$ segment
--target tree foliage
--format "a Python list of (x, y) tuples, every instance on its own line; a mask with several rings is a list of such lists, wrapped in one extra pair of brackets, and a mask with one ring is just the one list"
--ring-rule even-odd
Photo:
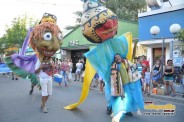
[(132, 21), (138, 21), (138, 13), (143, 12), (146, 10), (146, 5), (145, 0), (107, 0), (105, 4), (107, 8), (108, 8), (114, 12), (118, 17), (120, 19), (122, 19)]
[(1, 54), (3, 50), (8, 48), (17, 46), (20, 47), (22, 46), (24, 39), (26, 36), (28, 29), (36, 24), (39, 21), (34, 21), (33, 23), (33, 18), (29, 18), (25, 15), (22, 16), (24, 17), (18, 17), (13, 19), (12, 22), (11, 26), (7, 26), (6, 24), (6, 31), (4, 35), (0, 39), (0, 48)]
[(184, 42), (184, 29), (181, 29), (179, 33), (178, 33), (176, 38), (180, 41)]

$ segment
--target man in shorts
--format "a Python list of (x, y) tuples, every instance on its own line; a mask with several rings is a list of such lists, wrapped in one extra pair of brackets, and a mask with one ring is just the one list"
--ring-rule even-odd
[(52, 72), (53, 70), (53, 66), (50, 64), (46, 65), (46, 64), (40, 62), (39, 59), (38, 60), (35, 66), (35, 72), (37, 73), (41, 87), (42, 94), (42, 98), (41, 109), (43, 113), (48, 113), (48, 109), (46, 107), (46, 103), (49, 97), (49, 95), (52, 95), (52, 76), (49, 72), (48, 74), (48, 70)]
[(82, 72), (83, 65), (80, 60), (79, 60), (77, 64), (76, 65), (75, 79), (74, 81), (77, 81), (75, 80), (79, 81), (81, 76)]

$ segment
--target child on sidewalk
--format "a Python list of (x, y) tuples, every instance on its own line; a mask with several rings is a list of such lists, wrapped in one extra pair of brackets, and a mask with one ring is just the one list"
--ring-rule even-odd
[(149, 96), (150, 94), (150, 83), (151, 77), (150, 68), (147, 68), (147, 71), (145, 73), (145, 82), (146, 86), (144, 94), (145, 93), (146, 94), (147, 92)]

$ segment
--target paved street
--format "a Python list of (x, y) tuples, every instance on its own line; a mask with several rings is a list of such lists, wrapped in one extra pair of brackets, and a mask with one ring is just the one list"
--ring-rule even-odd
[[(111, 116), (106, 115), (105, 111), (106, 107), (105, 101), (104, 94), (100, 94), (98, 89), (90, 90), (89, 96), (85, 102), (76, 109), (71, 111), (63, 109), (64, 106), (77, 102), (80, 96), (81, 88), (81, 82), (73, 82), (69, 84), (69, 87), (58, 86), (57, 82), (53, 82), (53, 95), (49, 98), (48, 103), (49, 113), (46, 114), (41, 112), (40, 107), (41, 100), (41, 96), (40, 91), (36, 88), (33, 95), (29, 95), (30, 85), (30, 81), (22, 79), (16, 80), (10, 80), (12, 79), (7, 77), (0, 74), (0, 122), (111, 122)], [(152, 116), (144, 115), (137, 115), (135, 112), (133, 117), (125, 117), (122, 122), (155, 122), (155, 121), (160, 122), (183, 122), (184, 118), (183, 114), (184, 112), (184, 105), (180, 103), (176, 103), (162, 100), (159, 99), (145, 98), (146, 101), (151, 101), (158, 105), (164, 105), (168, 103), (171, 103), (176, 106), (176, 112), (174, 116), (162, 116), (150, 115)], [(143, 113), (148, 111), (142, 111)]]

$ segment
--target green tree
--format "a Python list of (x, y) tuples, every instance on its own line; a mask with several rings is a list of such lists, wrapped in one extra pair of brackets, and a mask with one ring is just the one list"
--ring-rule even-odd
[(20, 16), (16, 18), (14, 18), (10, 27), (6, 25), (6, 31), (4, 35), (0, 39), (1, 48), (0, 46), (1, 49), (0, 50), (6, 49), (7, 48), (16, 46), (21, 47), (28, 31), (30, 27), (33, 27), (37, 22), (38, 24), (38, 21), (34, 21), (33, 23), (33, 18), (29, 18), (25, 15), (22, 16), (24, 17), (20, 17)]
[(66, 26), (65, 29), (68, 30), (72, 30), (78, 26), (79, 25), (80, 25), (82, 15), (82, 11), (75, 11), (77, 12), (72, 13), (76, 15), (76, 24), (72, 26), (70, 25)]
[[(99, 2), (103, 4), (105, 6), (111, 10), (117, 15), (119, 19), (122, 19), (132, 21), (138, 21), (138, 13), (146, 11), (146, 4), (145, 0), (106, 0), (106, 2), (103, 1), (105, 0), (99, 0)], [(69, 26), (71, 25), (65, 27), (66, 30), (71, 30), (78, 26), (81, 21), (82, 13), (81, 11), (77, 11), (73, 13), (76, 15), (76, 20), (77, 24), (73, 26)]]
[(179, 33), (177, 34), (176, 38), (180, 41), (184, 42), (184, 29), (181, 29)]
[(5, 37), (1, 37), (3, 38), (0, 38), (0, 54), (3, 54), (5, 49), (7, 49), (8, 45), (4, 43), (7, 42)]
[(118, 17), (120, 19), (132, 21), (138, 21), (138, 13), (144, 12), (146, 9), (146, 5), (145, 0), (107, 0), (105, 4), (107, 8), (108, 8), (114, 12)]

